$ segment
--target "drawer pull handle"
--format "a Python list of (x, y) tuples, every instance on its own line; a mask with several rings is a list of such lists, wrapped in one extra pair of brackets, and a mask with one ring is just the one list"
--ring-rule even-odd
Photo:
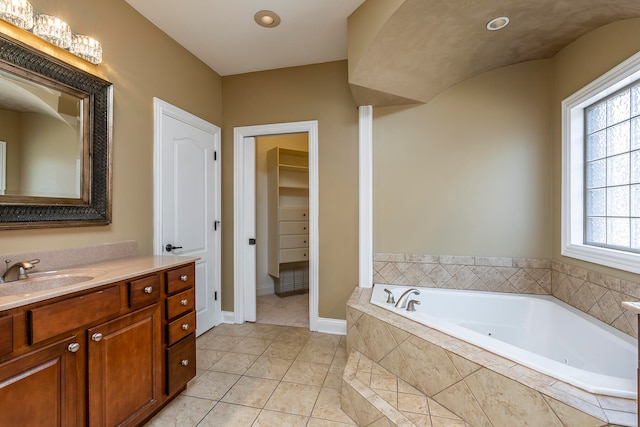
[(181, 305), (183, 306), (187, 306), (188, 302), (188, 299), (182, 299), (180, 302)]
[(71, 343), (70, 345), (69, 343), (68, 350), (69, 352), (76, 353), (80, 348), (80, 344), (78, 343)]
[(182, 360), (181, 361), (181, 365), (184, 366), (188, 366), (189, 362), (188, 359), (184, 359)]
[(181, 275), (180, 278), (181, 281), (186, 282), (188, 278), (188, 276), (186, 275)]
[(93, 341), (98, 342), (102, 340), (103, 336), (101, 333), (94, 333), (91, 338)]
[(303, 213), (302, 216), (305, 217), (306, 217), (306, 213)]
[(182, 329), (186, 331), (187, 330), (189, 329), (189, 324), (186, 323), (182, 325)]
[(307, 227), (303, 227), (303, 230), (307, 230)]
[(151, 294), (153, 292), (153, 288), (152, 286), (148, 286), (144, 288), (144, 293), (149, 294)]
[(308, 255), (305, 253), (304, 252), (303, 257), (306, 257)]

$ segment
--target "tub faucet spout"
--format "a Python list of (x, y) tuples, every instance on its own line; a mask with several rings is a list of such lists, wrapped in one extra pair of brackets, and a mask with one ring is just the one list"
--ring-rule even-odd
[(402, 294), (395, 305), (396, 308), (406, 308), (407, 306), (408, 299), (412, 294), (419, 295), (420, 291), (414, 288), (410, 288)]

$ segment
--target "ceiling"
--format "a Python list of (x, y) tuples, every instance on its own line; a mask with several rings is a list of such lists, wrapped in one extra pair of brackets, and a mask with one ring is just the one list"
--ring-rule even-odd
[[(222, 76), (347, 59), (347, 18), (364, 0), (167, 0), (125, 0), (135, 9), (171, 37)], [(259, 27), (254, 20), (255, 13), (264, 9), (275, 11), (281, 18), (281, 24), (274, 28)]]
[[(616, 21), (640, 17), (640, 0), (481, 0), (383, 0), (396, 3), (394, 7), (382, 10), (379, 2), (368, 2), (355, 13), (360, 16), (369, 9), (367, 22), (377, 17), (379, 21), (376, 32), (368, 36), (361, 56), (349, 55), (349, 83), (369, 90), (361, 100), (354, 91), (357, 104), (385, 105), (428, 101), (444, 90), (471, 77), (505, 66), (535, 60), (551, 58), (567, 45), (594, 29)], [(488, 31), (485, 26), (490, 19), (505, 15), (511, 18), (509, 25), (500, 31)], [(380, 103), (372, 99), (372, 90), (386, 95)], [(397, 96), (395, 100), (388, 101), (389, 93)]]
[[(359, 105), (383, 106), (427, 102), (442, 91), (469, 78), (503, 66), (552, 57), (564, 47), (581, 36), (599, 27), (620, 20), (640, 17), (640, 0), (408, 0), (248, 0), (125, 0), (135, 9), (222, 76), (347, 59), (347, 47), (349, 43), (349, 81), (355, 102)], [(262, 28), (254, 22), (254, 14), (264, 8), (280, 14), (282, 23), (276, 28)], [(499, 31), (488, 31), (485, 26), (490, 19), (505, 15), (511, 17), (510, 25)], [(347, 17), (349, 21), (349, 40), (347, 40)]]

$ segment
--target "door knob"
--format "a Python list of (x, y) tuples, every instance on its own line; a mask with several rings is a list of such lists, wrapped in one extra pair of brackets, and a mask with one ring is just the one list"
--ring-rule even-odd
[(182, 249), (182, 246), (173, 246), (172, 244), (168, 244), (165, 246), (165, 250), (168, 252), (170, 252), (175, 249)]

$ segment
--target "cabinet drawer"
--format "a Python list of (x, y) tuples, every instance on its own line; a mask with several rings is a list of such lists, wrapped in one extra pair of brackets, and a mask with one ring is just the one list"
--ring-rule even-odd
[(309, 259), (308, 254), (308, 248), (302, 248), (300, 249), (283, 249), (279, 251), (280, 257), (280, 262), (283, 263), (291, 262), (306, 261)]
[(13, 318), (14, 317), (10, 316), (0, 318), (0, 356), (11, 353), (13, 350)]
[(168, 349), (167, 350), (167, 394), (172, 395), (186, 385), (188, 381), (196, 376), (196, 348), (195, 335), (191, 334), (189, 337)]
[(309, 228), (308, 222), (279, 222), (279, 234), (282, 235), (308, 234), (308, 226)]
[(308, 221), (309, 211), (307, 208), (280, 208), (279, 211), (279, 220), (284, 221)]
[(175, 343), (181, 339), (195, 331), (196, 324), (195, 323), (196, 319), (195, 312), (191, 312), (171, 322), (167, 326), (167, 341), (169, 346)]
[(160, 278), (157, 274), (132, 281), (128, 283), (129, 291), (129, 305), (133, 308), (137, 308), (152, 304), (158, 301), (160, 294)]
[(171, 294), (195, 286), (195, 267), (194, 263), (189, 265), (172, 270), (166, 272), (166, 290), (167, 294)]
[(167, 298), (166, 303), (166, 307), (167, 319), (171, 319), (176, 317), (182, 314), (194, 310), (194, 288), (181, 292), (173, 296)]
[(72, 298), (33, 309), (28, 312), (29, 316), (30, 344), (36, 343), (109, 316), (118, 313), (121, 307), (120, 296), (120, 286), (113, 286), (104, 290)]
[(280, 245), (278, 246), (282, 249), (301, 248), (305, 248), (309, 247), (309, 235), (287, 235), (285, 236), (280, 236), (279, 241)]

